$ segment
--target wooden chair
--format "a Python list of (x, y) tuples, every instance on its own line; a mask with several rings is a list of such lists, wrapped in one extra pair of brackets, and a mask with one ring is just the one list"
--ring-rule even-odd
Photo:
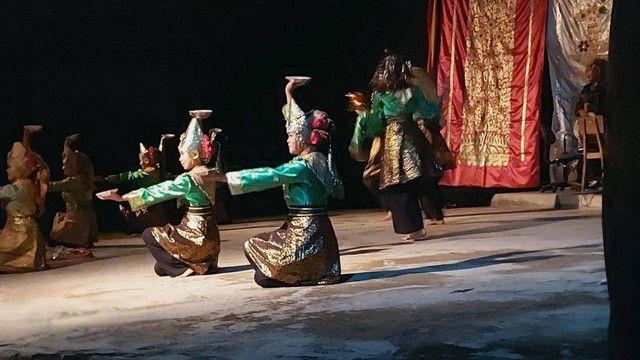
[(580, 122), (580, 134), (583, 150), (582, 178), (581, 187), (581, 192), (585, 190), (587, 167), (589, 163), (589, 160), (600, 160), (602, 174), (604, 174), (604, 122), (604, 118), (601, 116), (590, 115), (586, 117), (578, 119)]

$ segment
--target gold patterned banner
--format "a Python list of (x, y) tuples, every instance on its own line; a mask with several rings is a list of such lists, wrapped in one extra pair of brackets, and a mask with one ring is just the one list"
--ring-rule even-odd
[(445, 173), (441, 184), (456, 186), (522, 188), (535, 187), (539, 184), (538, 134), (542, 72), (544, 63), (544, 38), (547, 2), (543, 0), (453, 0), (442, 2), (441, 36), (438, 78), (438, 90), (443, 99), (443, 112), (446, 136), (450, 148), (457, 156), (457, 169)]
[(513, 74), (513, 57), (515, 12), (516, 0), (499, 1), (491, 0), (477, 0), (471, 2), (468, 20), (468, 35), (466, 41), (466, 59), (465, 68), (474, 71), (466, 71), (464, 75), (467, 93), (463, 108), (463, 116), (465, 120), (462, 127), (462, 139), (458, 158), (461, 164), (475, 166), (507, 166), (509, 162), (509, 153), (511, 93), (511, 85)]

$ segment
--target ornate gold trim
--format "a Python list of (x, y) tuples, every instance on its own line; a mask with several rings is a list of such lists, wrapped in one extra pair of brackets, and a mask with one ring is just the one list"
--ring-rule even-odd
[(135, 190), (123, 195), (122, 198), (128, 201), (132, 211), (136, 211), (141, 209), (145, 207), (144, 205), (145, 203), (143, 199), (142, 198), (142, 190), (138, 189), (139, 190)]
[(526, 60), (525, 81), (523, 95), (523, 105), (521, 118), (520, 139), (520, 160), (525, 162), (525, 128), (526, 128), (525, 124), (528, 101), (529, 88), (528, 90), (529, 82), (530, 64), (531, 58), (532, 36), (532, 26), (534, 11), (535, 7), (534, 0), (530, 0), (530, 10), (528, 26), (527, 56)]

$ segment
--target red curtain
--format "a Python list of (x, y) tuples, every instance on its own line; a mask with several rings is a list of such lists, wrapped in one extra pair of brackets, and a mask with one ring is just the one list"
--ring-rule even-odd
[(443, 135), (457, 159), (456, 170), (446, 172), (440, 184), (457, 186), (523, 188), (539, 186), (539, 125), (547, 0), (452, 0), (440, 2), (441, 8), (440, 48), (438, 71), (438, 91), (443, 101)]
[(427, 25), (427, 36), (428, 46), (426, 66), (426, 71), (435, 81), (436, 79), (437, 63), (439, 51), (439, 40), (440, 18), (440, 10), (441, 6), (440, 4), (441, 0), (432, 0), (428, 2), (426, 25)]

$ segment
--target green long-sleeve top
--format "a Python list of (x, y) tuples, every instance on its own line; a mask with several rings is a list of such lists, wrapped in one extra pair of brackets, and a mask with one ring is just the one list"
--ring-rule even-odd
[(371, 99), (371, 109), (366, 113), (358, 116), (351, 142), (349, 148), (352, 153), (362, 151), (365, 139), (373, 138), (380, 135), (386, 125), (386, 119), (401, 116), (411, 117), (415, 113), (419, 113), (421, 117), (427, 120), (438, 121), (440, 113), (440, 104), (431, 102), (426, 99), (419, 87), (415, 86), (397, 91), (388, 91), (383, 93), (377, 92), (373, 93)]
[(215, 182), (208, 180), (205, 175), (202, 177), (194, 174), (184, 173), (172, 180), (168, 180), (148, 187), (137, 189), (122, 196), (127, 200), (134, 211), (173, 199), (178, 199), (184, 202), (189, 206), (201, 207), (202, 206), (212, 206), (215, 201)]
[(105, 179), (108, 183), (116, 185), (123, 184), (130, 184), (135, 187), (146, 187), (154, 185), (160, 183), (162, 180), (162, 175), (160, 169), (154, 169), (150, 170), (139, 169), (134, 171), (128, 171), (113, 175), (108, 175)]
[(231, 172), (226, 174), (230, 191), (232, 195), (255, 192), (282, 186), (284, 191), (284, 198), (288, 206), (308, 206), (319, 207), (326, 206), (329, 196), (340, 198), (343, 194), (343, 189), (341, 181), (330, 168), (326, 158), (322, 153), (315, 152), (295, 157), (290, 161), (275, 168), (264, 167)]
[(33, 216), (37, 209), (35, 198), (37, 189), (32, 181), (27, 179), (19, 179), (10, 184), (0, 187), (0, 203), (3, 204), (8, 215), (16, 217), (26, 217)]
[(91, 208), (93, 192), (94, 190), (93, 179), (87, 179), (83, 176), (79, 175), (73, 175), (58, 181), (53, 181), (49, 183), (47, 190), (49, 193), (58, 192), (62, 192), (62, 196), (65, 201), (75, 207), (80, 206), (80, 207)]

